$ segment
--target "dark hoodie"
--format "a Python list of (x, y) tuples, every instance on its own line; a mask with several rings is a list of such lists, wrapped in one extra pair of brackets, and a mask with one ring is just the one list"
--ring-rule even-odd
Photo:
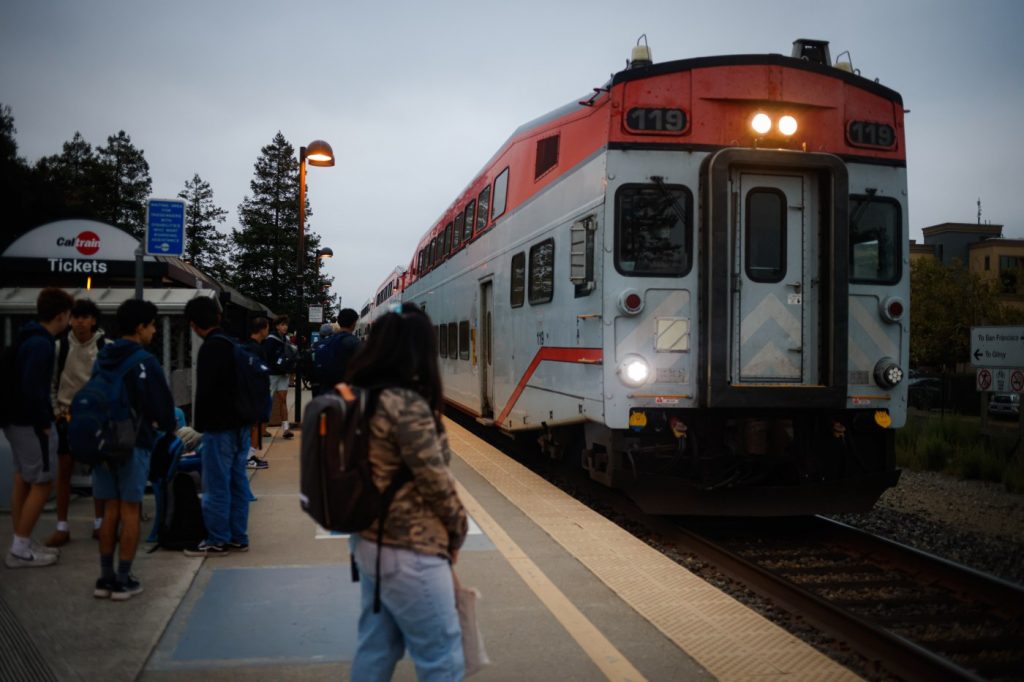
[[(162, 367), (152, 354), (147, 353), (142, 361), (127, 371), (125, 383), (130, 403), (141, 418), (141, 424), (135, 447), (152, 450), (157, 440), (157, 431), (174, 432), (177, 426), (174, 411), (173, 398), (167, 383)], [(100, 350), (96, 361), (97, 365), (107, 370), (116, 370), (127, 357), (143, 347), (139, 343), (122, 338), (106, 345)]]
[(14, 398), (13, 402), (10, 422), (15, 425), (32, 426), (39, 430), (49, 428), (53, 421), (53, 409), (51, 401), (50, 383), (52, 376), (55, 352), (54, 337), (36, 320), (24, 325), (19, 331), (17, 339), (18, 349), (15, 357), (16, 379), (17, 383), (12, 394)]

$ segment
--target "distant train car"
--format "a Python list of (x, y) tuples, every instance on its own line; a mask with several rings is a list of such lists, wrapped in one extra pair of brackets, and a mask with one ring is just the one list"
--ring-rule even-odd
[(373, 310), (396, 295), (424, 306), (436, 325), (448, 403), (505, 432), (535, 431), (547, 453), (579, 463), (595, 479), (623, 489), (650, 512), (680, 514), (785, 514), (868, 509), (897, 479), (892, 428), (905, 422), (909, 323), (908, 211), (903, 102), (899, 94), (854, 72), (849, 63), (833, 65), (826, 41), (797, 40), (791, 55), (737, 55), (652, 63), (644, 45), (629, 66), (592, 94), (519, 127), (423, 236), (397, 286)]

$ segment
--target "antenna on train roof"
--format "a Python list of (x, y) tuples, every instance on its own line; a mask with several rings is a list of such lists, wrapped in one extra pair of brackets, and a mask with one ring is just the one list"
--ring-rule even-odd
[[(647, 43), (647, 38), (645, 33), (638, 38), (636, 46), (632, 48), (631, 58), (627, 64), (627, 68), (636, 68), (649, 66), (653, 64), (650, 48)], [(641, 46), (641, 40), (643, 43)]]

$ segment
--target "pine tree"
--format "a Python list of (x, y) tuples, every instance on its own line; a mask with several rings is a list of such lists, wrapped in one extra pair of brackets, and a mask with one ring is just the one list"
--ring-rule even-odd
[(186, 202), (185, 230), (186, 240), (184, 259), (189, 261), (197, 268), (221, 280), (231, 279), (228, 259), (230, 246), (227, 234), (218, 231), (215, 224), (225, 222), (227, 211), (216, 205), (213, 200), (213, 191), (209, 183), (205, 181), (196, 173), (191, 180), (185, 182), (185, 188), (177, 195)]
[(35, 215), (31, 205), (31, 198), (36, 192), (34, 176), (25, 160), (18, 156), (13, 111), (9, 105), (0, 104), (0, 203), (4, 208), (4, 219), (0, 228), (0, 246), (14, 240), (20, 234), (34, 226)]
[(84, 139), (77, 130), (72, 139), (64, 143), (61, 153), (41, 158), (36, 164), (34, 171), (39, 187), (39, 195), (36, 199), (38, 218), (38, 224), (66, 218), (103, 219), (99, 213), (97, 196), (101, 172), (99, 159), (91, 144)]
[[(299, 161), (294, 147), (278, 132), (270, 144), (263, 147), (254, 167), (254, 176), (250, 184), (252, 196), (246, 196), (238, 208), (241, 229), (232, 231), (235, 248), (233, 284), (243, 293), (267, 305), (276, 313), (287, 313), (294, 321), (293, 328), (305, 330), (306, 304), (317, 299), (323, 277), (317, 281), (315, 255), (320, 245), (320, 237), (305, 227), (305, 254), (303, 272), (303, 302), (299, 300), (296, 259), (298, 234)], [(305, 211), (307, 218), (312, 215), (307, 197)]]
[(151, 192), (152, 183), (149, 172), (149, 165), (144, 156), (144, 152), (133, 145), (129, 136), (122, 130), (115, 136), (108, 136), (106, 146), (96, 149), (99, 166), (99, 181), (96, 190), (98, 216), (101, 220), (120, 227), (139, 240), (144, 238), (147, 201)]

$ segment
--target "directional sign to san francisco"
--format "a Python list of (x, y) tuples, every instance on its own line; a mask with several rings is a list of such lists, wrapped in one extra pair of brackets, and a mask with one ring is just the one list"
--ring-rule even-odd
[(1002, 368), (1019, 368), (1024, 367), (1024, 327), (1016, 326), (971, 327), (971, 361), (975, 367)]

